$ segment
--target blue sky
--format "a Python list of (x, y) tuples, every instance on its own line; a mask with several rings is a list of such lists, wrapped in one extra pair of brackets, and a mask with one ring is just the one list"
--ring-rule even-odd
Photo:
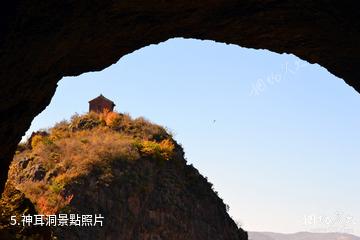
[(34, 130), (48, 127), (63, 119), (68, 119), (75, 113), (85, 113), (88, 109), (88, 101), (101, 93), (115, 102), (117, 111), (130, 113), (134, 117), (143, 116), (152, 121), (167, 127), (174, 133), (177, 141), (183, 145), (187, 160), (212, 182), (219, 194), (230, 207), (230, 215), (242, 223), (246, 230), (287, 232), (306, 231), (343, 231), (360, 235), (360, 176), (358, 172), (360, 165), (360, 95), (352, 88), (317, 64), (310, 64), (292, 55), (273, 53), (269, 51), (249, 49), (208, 41), (173, 39), (158, 45), (151, 45), (121, 58), (119, 62), (100, 72), (89, 72), (76, 77), (66, 77), (59, 82), (57, 91), (50, 104), (33, 122), (27, 136)]

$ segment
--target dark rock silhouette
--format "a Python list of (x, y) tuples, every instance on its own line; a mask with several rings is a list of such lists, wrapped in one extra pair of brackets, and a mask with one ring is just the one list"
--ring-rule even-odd
[(9, 182), (6, 186), (4, 191), (0, 200), (0, 240), (11, 240), (24, 239), (33, 240), (48, 240), (52, 239), (51, 234), (52, 236), (51, 229), (45, 226), (40, 227), (38, 226), (14, 226), (10, 224), (11, 216), (32, 215), (37, 213), (34, 206), (30, 200), (26, 198), (24, 194), (18, 190)]
[[(197, 170), (191, 166), (169, 162), (164, 164), (144, 159), (134, 163), (119, 162), (112, 166), (112, 171), (118, 175), (109, 183), (97, 183), (100, 174), (94, 172), (73, 184), (67, 190), (69, 194), (76, 194), (69, 207), (79, 212), (101, 213), (105, 216), (104, 227), (84, 229), (74, 227), (70, 229), (60, 228), (56, 229), (56, 235), (62, 239), (111, 239), (134, 240), (159, 239), (188, 240), (192, 239), (201, 240), (215, 239), (220, 240), (247, 240), (246, 232), (238, 228), (228, 215), (224, 204), (212, 190), (210, 185), (205, 178), (201, 176)], [(128, 176), (121, 176), (121, 172)]]
[(315, 1), (311, 0), (297, 1), (254, 0), (238, 1), (231, 0), (215, 1), (186, 1), (182, 0), (168, 1), (149, 0), (136, 2), (128, 0), (104, 1), (100, 0), (56, 1), (35, 0), (30, 2), (22, 0), (8, 0), (3, 3), (0, 10), (0, 119), (0, 192), (6, 180), (7, 170), (17, 145), (25, 131), (29, 128), (32, 119), (48, 105), (55, 91), (58, 82), (63, 76), (76, 75), (86, 72), (100, 70), (118, 61), (121, 57), (147, 45), (159, 43), (174, 37), (179, 37), (214, 40), (220, 42), (236, 44), (243, 47), (267, 49), (280, 53), (292, 53), (312, 63), (318, 63), (359, 91), (360, 87), (358, 67), (360, 63), (360, 18), (358, 9), (358, 1)]
[[(186, 164), (183, 150), (162, 127), (151, 123), (142, 118), (132, 119), (127, 115), (109, 112), (105, 115), (92, 112), (82, 116), (75, 115), (70, 122), (63, 122), (50, 129), (47, 135), (34, 135), (37, 139), (35, 144), (17, 153), (12, 163), (7, 183), (0, 206), (6, 214), (0, 220), (0, 234), (16, 233), (25, 239), (51, 239), (55, 237), (60, 240), (102, 240), (145, 240), (160, 239), (183, 240), (247, 240), (247, 233), (236, 225), (227, 212), (227, 207), (212, 188), (212, 184), (191, 165)], [(100, 214), (104, 217), (103, 226), (84, 227), (72, 226), (39, 229), (28, 227), (23, 231), (17, 226), (9, 226), (10, 216), (22, 214), (25, 210), (12, 211), (18, 208), (19, 202), (25, 202), (32, 214), (56, 215), (61, 214)], [(12, 192), (20, 197), (14, 198)], [(14, 199), (20, 200), (14, 203)]]

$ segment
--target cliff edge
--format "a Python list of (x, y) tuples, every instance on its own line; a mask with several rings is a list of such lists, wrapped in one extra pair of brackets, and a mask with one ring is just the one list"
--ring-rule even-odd
[[(247, 240), (247, 233), (238, 227), (228, 214), (224, 203), (213, 190), (211, 184), (192, 166), (187, 164), (181, 147), (164, 128), (142, 118), (132, 119), (129, 115), (112, 112), (105, 112), (100, 114), (93, 113), (72, 116), (71, 121), (64, 121), (47, 130), (34, 133), (27, 143), (19, 145), (17, 153), (10, 167), (9, 178), (1, 202), (2, 214), (0, 236), (14, 236), (14, 239), (110, 239), (133, 240), (207, 240), (211, 239), (222, 240)], [(101, 221), (96, 225), (93, 221), (83, 224), (84, 218), (81, 226), (76, 226), (68, 221), (60, 227), (59, 218), (56, 226), (11, 226), (9, 217), (13, 214), (17, 216), (17, 222), (22, 223), (20, 214), (51, 215), (71, 217), (90, 215), (92, 219), (97, 215)]]

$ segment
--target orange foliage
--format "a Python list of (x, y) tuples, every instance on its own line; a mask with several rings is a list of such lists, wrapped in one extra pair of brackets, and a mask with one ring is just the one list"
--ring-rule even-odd
[[(41, 213), (46, 214), (53, 214), (71, 202), (72, 196), (63, 197), (61, 194), (68, 184), (91, 171), (94, 167), (106, 168), (111, 161), (124, 160), (131, 161), (146, 157), (159, 160), (168, 160), (172, 158), (175, 147), (171, 136), (163, 127), (151, 123), (143, 118), (132, 119), (129, 115), (113, 112), (105, 111), (99, 114), (93, 112), (82, 115), (74, 115), (70, 122), (62, 121), (49, 130), (49, 135), (45, 137), (37, 136), (33, 137), (32, 141), (33, 148), (21, 151), (15, 156), (14, 163), (11, 168), (11, 180), (15, 182), (21, 191), (33, 202)], [(22, 159), (32, 159), (27, 168), (31, 168), (32, 165), (42, 166), (47, 172), (43, 180), (39, 181), (33, 180), (31, 176), (33, 173), (17, 167)]]
[(64, 197), (59, 194), (58, 195), (52, 196), (48, 196), (42, 195), (37, 199), (35, 201), (39, 214), (47, 215), (51, 215), (55, 214), (63, 207), (69, 204), (73, 198), (73, 195), (68, 196), (64, 198)]
[(99, 115), (100, 119), (106, 123), (106, 125), (112, 127), (116, 120), (117, 120), (121, 117), (120, 116), (118, 113), (107, 110), (109, 109), (104, 109), (103, 113), (102, 113)]
[(173, 143), (168, 139), (165, 139), (159, 143), (152, 141), (145, 140), (141, 142), (136, 143), (136, 145), (139, 149), (142, 154), (146, 156), (153, 157), (163, 160), (169, 160), (173, 153), (175, 147)]

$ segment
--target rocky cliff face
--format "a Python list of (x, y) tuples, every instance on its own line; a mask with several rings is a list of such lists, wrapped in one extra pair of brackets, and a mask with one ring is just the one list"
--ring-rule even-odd
[(11, 225), (11, 216), (33, 215), (37, 214), (35, 207), (31, 201), (20, 191), (15, 188), (10, 182), (6, 186), (4, 191), (0, 200), (0, 240), (11, 240), (50, 240), (54, 239), (52, 236), (52, 231), (49, 227), (43, 226), (41, 227), (33, 226)]
[(3, 2), (0, 12), (0, 178), (0, 192), (6, 180), (7, 170), (17, 145), (25, 131), (29, 128), (32, 119), (48, 105), (55, 91), (57, 82), (64, 76), (77, 75), (85, 72), (101, 70), (117, 61), (123, 56), (150, 44), (155, 44), (174, 37), (181, 37), (213, 40), (226, 43), (236, 44), (243, 47), (268, 49), (280, 53), (292, 53), (312, 63), (318, 63), (326, 68), (332, 73), (342, 78), (359, 92), (360, 38), (360, 20), (357, 1), (304, 0), (300, 1), (286, 0), (282, 1), (272, 0), (194, 0), (190, 1), (178, 0), (169, 1), (151, 0), (141, 1), (123, 0), (105, 1), (101, 0), (53, 1), (34, 0), (30, 1), (20, 0), (8, 0)]
[(86, 213), (100, 213), (105, 216), (103, 228), (56, 228), (56, 235), (62, 239), (113, 239), (136, 240), (163, 240), (167, 239), (178, 240), (208, 240), (212, 239), (223, 240), (247, 240), (246, 233), (238, 228), (226, 212), (226, 208), (221, 199), (215, 194), (207, 180), (192, 166), (185, 165), (184, 161), (177, 163), (170, 161), (164, 163), (147, 159), (142, 159), (134, 163), (122, 162), (116, 162), (111, 168), (112, 180), (104, 182), (99, 181), (101, 173), (95, 171), (71, 184), (66, 190), (75, 196), (70, 204), (73, 212)]
[[(7, 208), (2, 217), (2, 235), (7, 236), (17, 233), (24, 239), (88, 239), (155, 240), (207, 240), (211, 239), (222, 240), (247, 240), (247, 233), (238, 227), (228, 214), (226, 206), (212, 188), (211, 184), (192, 166), (186, 163), (183, 150), (162, 127), (150, 123), (142, 118), (133, 120), (128, 116), (114, 113), (98, 114), (92, 113), (84, 116), (74, 116), (72, 121), (59, 123), (47, 133), (41, 132), (32, 135), (30, 142), (19, 147), (11, 167), (6, 190), (3, 196), (1, 206)], [(18, 215), (26, 212), (42, 214), (80, 214), (100, 214), (104, 217), (102, 226), (88, 226), (76, 227), (72, 226), (27, 228), (13, 227), (7, 222), (12, 214)], [(18, 199), (15, 203), (12, 199)]]

